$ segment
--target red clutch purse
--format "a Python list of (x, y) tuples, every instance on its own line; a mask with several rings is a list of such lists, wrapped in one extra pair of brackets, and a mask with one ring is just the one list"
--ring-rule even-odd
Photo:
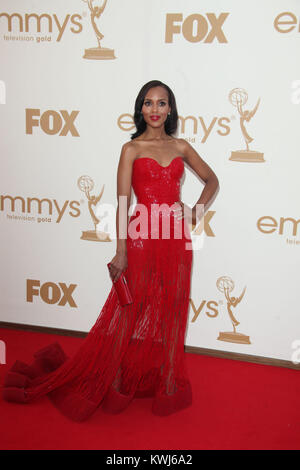
[[(129, 289), (126, 278), (123, 272), (122, 272), (117, 281), (113, 282), (113, 285), (115, 289), (119, 299), (121, 306), (124, 306), (132, 303), (133, 301), (130, 290)], [(110, 263), (107, 264), (109, 270)]]

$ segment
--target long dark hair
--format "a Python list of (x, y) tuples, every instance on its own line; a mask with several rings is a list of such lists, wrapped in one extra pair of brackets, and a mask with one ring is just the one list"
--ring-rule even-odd
[(131, 135), (131, 139), (135, 138), (142, 134), (146, 129), (147, 126), (145, 121), (141, 112), (145, 97), (147, 93), (151, 88), (159, 86), (165, 88), (168, 93), (168, 99), (171, 110), (164, 124), (165, 128), (165, 132), (169, 135), (176, 133), (178, 122), (178, 116), (175, 97), (173, 92), (167, 85), (162, 82), (158, 80), (152, 80), (145, 84), (141, 89), (136, 99), (135, 104), (134, 121), (137, 131)]

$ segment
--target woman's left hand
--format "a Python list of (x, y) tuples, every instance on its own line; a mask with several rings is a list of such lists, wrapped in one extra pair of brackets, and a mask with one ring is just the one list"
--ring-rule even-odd
[(193, 230), (196, 224), (196, 209), (195, 207), (191, 208), (179, 200), (179, 201), (176, 202), (181, 206), (179, 208), (174, 210), (175, 215), (174, 216), (178, 219), (176, 220), (180, 220), (184, 217), (187, 221), (192, 227)]

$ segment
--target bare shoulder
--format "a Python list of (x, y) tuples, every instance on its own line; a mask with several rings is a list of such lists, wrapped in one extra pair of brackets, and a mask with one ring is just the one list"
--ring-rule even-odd
[(180, 153), (182, 157), (186, 158), (186, 157), (188, 153), (192, 148), (188, 142), (185, 139), (181, 138), (174, 138), (177, 148), (178, 152)]
[(126, 142), (122, 145), (120, 159), (120, 163), (133, 163), (134, 160), (137, 154), (137, 146), (135, 142), (133, 141), (129, 141), (127, 142)]
[(213, 179), (218, 182), (218, 180), (214, 172), (210, 167), (194, 148), (189, 142), (184, 139), (177, 139), (178, 150), (180, 150), (183, 159), (191, 169), (193, 169), (199, 176), (205, 182), (209, 180), (209, 178)]
[(177, 139), (178, 143), (177, 144), (181, 155), (186, 163), (193, 168), (195, 168), (195, 165), (205, 165), (207, 168), (207, 165), (204, 160), (195, 149), (189, 142), (182, 138), (181, 139)]
[(132, 139), (131, 141), (125, 142), (122, 146), (121, 153), (130, 154), (132, 154), (136, 149), (136, 144)]

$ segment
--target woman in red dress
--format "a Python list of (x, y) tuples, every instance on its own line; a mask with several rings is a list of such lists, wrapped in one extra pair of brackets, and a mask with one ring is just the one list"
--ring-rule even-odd
[[(212, 170), (186, 141), (173, 136), (177, 128), (178, 117), (175, 98), (171, 89), (161, 81), (153, 80), (142, 87), (136, 99), (134, 119), (137, 130), (122, 147), (117, 174), (117, 241), (116, 254), (111, 261), (110, 276), (114, 282), (124, 273), (133, 299), (133, 303), (122, 306), (113, 285), (95, 323), (75, 355), (67, 357), (60, 345), (56, 342), (36, 352), (31, 366), (17, 360), (6, 376), (2, 392), (3, 398), (8, 401), (27, 403), (47, 394), (53, 404), (66, 416), (75, 421), (83, 421), (89, 418), (99, 406), (107, 413), (119, 413), (127, 407), (133, 398), (152, 397), (152, 412), (162, 417), (190, 406), (192, 402), (192, 391), (186, 368), (184, 353), (184, 340), (186, 329), (190, 290), (193, 253), (189, 225), (193, 227), (199, 222), (218, 187), (218, 179)], [(181, 179), (184, 172), (184, 163), (191, 167), (206, 184), (194, 208), (189, 208), (180, 199)], [(129, 219), (128, 213), (132, 187), (137, 198), (137, 203)], [(120, 204), (122, 197), (126, 204)]]

